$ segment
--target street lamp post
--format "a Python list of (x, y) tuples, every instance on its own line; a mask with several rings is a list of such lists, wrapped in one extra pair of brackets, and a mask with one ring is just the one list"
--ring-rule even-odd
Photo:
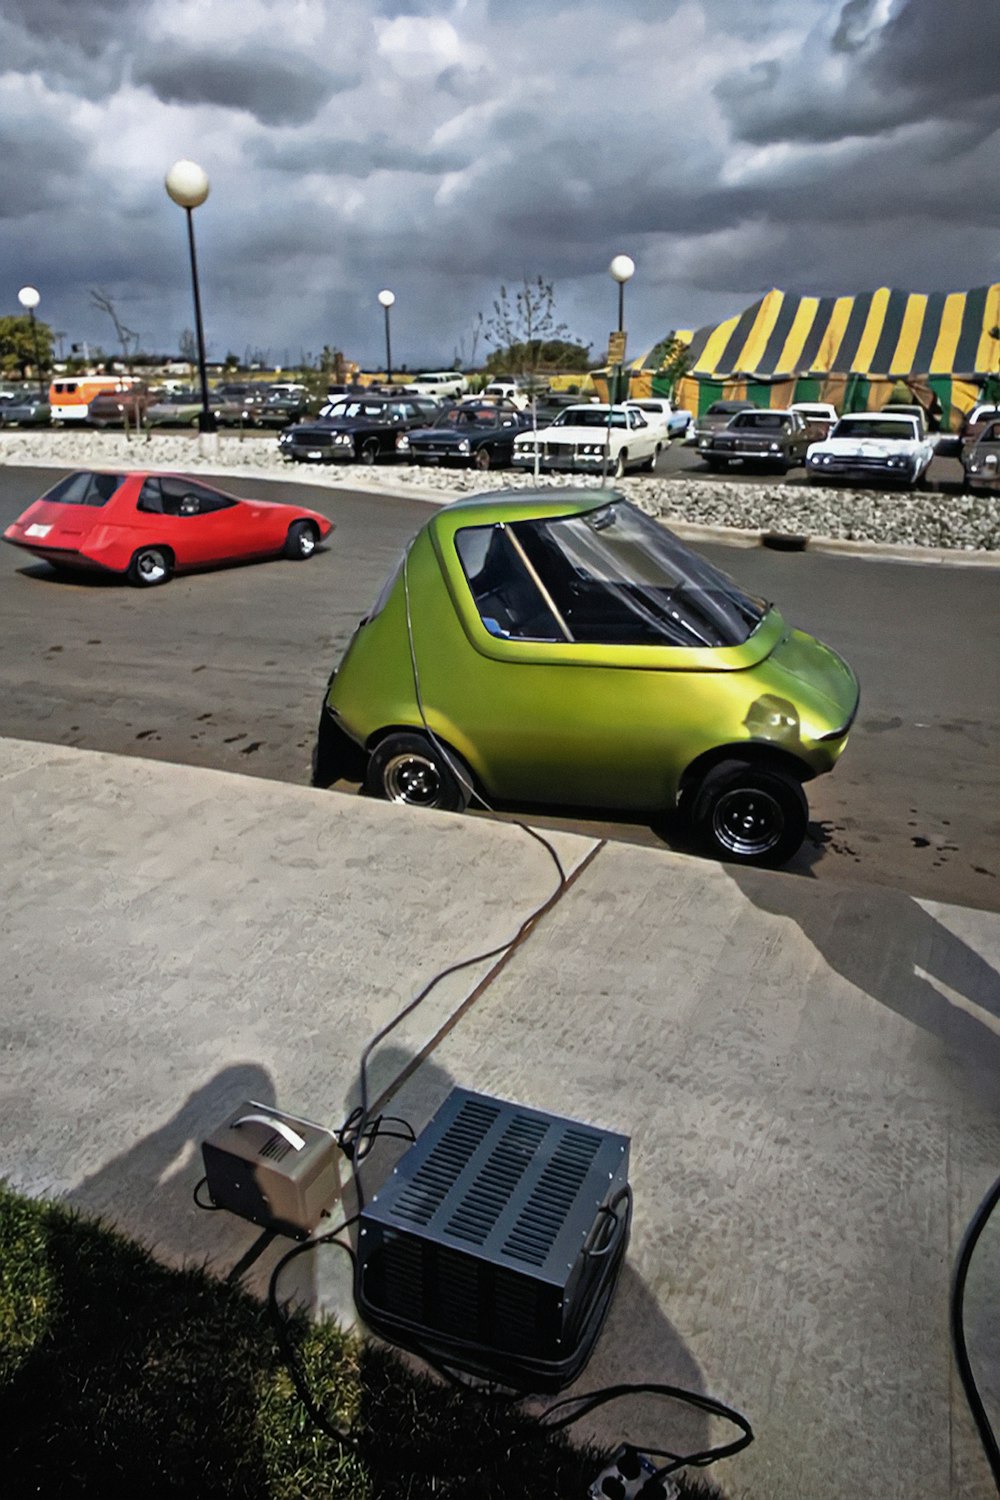
[(39, 391), (40, 399), (44, 401), (46, 397), (46, 392), (42, 380), (42, 372), (39, 348), (37, 326), (34, 311), (40, 301), (40, 295), (37, 289), (32, 286), (23, 286), (18, 293), (19, 304), (27, 310), (30, 320), (34, 353), (36, 374), (39, 384)]
[(204, 434), (216, 432), (215, 416), (209, 407), (206, 358), (193, 223), (193, 210), (205, 201), (209, 192), (209, 181), (203, 170), (194, 162), (183, 159), (176, 162), (166, 174), (165, 185), (168, 196), (186, 211), (194, 304), (202, 408), (198, 421), (199, 431)]
[(612, 259), (609, 266), (609, 273), (618, 285), (618, 316), (617, 329), (621, 351), (621, 362), (616, 364), (615, 385), (615, 400), (621, 401), (626, 393), (623, 389), (624, 383), (624, 291), (625, 283), (631, 279), (635, 272), (635, 262), (628, 256), (620, 253)]
[(387, 384), (392, 385), (392, 365), (390, 331), (390, 309), (395, 301), (395, 294), (390, 289), (383, 289), (378, 294), (378, 300), (384, 310), (386, 351)]

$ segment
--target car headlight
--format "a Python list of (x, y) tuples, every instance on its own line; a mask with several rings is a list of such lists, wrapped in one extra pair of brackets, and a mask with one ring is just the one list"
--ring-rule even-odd
[(332, 438), (333, 445), (353, 445), (354, 440), (351, 434), (344, 433), (335, 433)]
[(471, 445), (469, 439), (462, 439), (458, 445), (458, 452), (463, 455), (469, 455), (471, 451)]
[(698, 437), (698, 444), (699, 448), (706, 448), (710, 446), (710, 438), (706, 436)]
[(399, 433), (396, 438), (395, 445), (396, 451), (401, 453), (409, 451), (410, 445), (410, 440), (408, 434), (404, 433)]
[(781, 451), (781, 447), (780, 443), (776, 442), (771, 442), (769, 446), (769, 451), (773, 453), (777, 453)]

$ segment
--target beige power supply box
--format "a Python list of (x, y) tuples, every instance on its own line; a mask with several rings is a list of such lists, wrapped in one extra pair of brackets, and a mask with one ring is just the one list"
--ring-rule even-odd
[(202, 1149), (208, 1192), (213, 1204), (278, 1233), (301, 1239), (309, 1236), (340, 1196), (337, 1143), (333, 1131), (270, 1106), (247, 1100), (203, 1144)]

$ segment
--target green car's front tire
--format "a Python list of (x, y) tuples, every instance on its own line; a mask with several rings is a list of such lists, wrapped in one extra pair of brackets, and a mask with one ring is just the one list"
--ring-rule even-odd
[(428, 738), (418, 733), (396, 733), (388, 736), (377, 745), (369, 760), (364, 782), (364, 791), (371, 796), (393, 802), (448, 811), (463, 811), (468, 805), (471, 794), (468, 773), (455, 756), (445, 754)]
[(710, 770), (696, 793), (692, 811), (692, 823), (696, 836), (707, 852), (727, 862), (768, 867), (782, 866), (796, 853), (805, 838), (808, 822), (808, 804), (800, 782), (776, 767), (763, 768), (737, 761), (725, 761)]

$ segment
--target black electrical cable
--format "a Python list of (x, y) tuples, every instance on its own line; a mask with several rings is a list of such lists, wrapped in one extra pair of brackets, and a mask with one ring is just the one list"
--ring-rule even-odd
[(964, 1326), (964, 1294), (969, 1267), (978, 1241), (1000, 1199), (1000, 1177), (980, 1203), (966, 1230), (953, 1277), (950, 1302), (951, 1333), (955, 1356), (964, 1389), (994, 1481), (1000, 1493), (1000, 1446), (985, 1408), (969, 1359)]
[(347, 1253), (354, 1265), (356, 1261), (352, 1246), (337, 1237), (355, 1222), (358, 1216), (354, 1215), (326, 1234), (297, 1244), (278, 1260), (272, 1271), (268, 1287), (268, 1309), (280, 1355), (291, 1377), (297, 1393), (310, 1418), (322, 1432), (340, 1444), (355, 1448), (355, 1441), (350, 1431), (330, 1423), (315, 1401), (288, 1335), (288, 1323), (278, 1299), (278, 1283), (283, 1270), (297, 1257), (312, 1252), (320, 1245), (335, 1244)]
[(196, 1184), (192, 1193), (192, 1197), (195, 1204), (198, 1208), (204, 1211), (221, 1211), (219, 1206), (210, 1201), (206, 1202), (199, 1197), (199, 1191), (203, 1186), (207, 1185), (207, 1177), (203, 1176)]

